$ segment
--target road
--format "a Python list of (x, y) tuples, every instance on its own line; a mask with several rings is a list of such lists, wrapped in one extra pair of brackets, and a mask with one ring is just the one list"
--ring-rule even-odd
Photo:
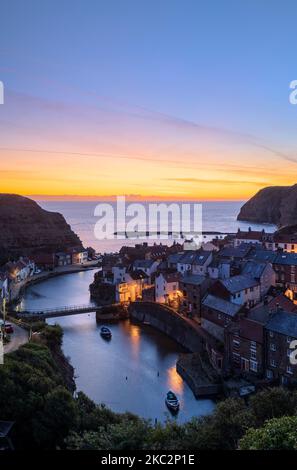
[(4, 346), (4, 354), (6, 354), (14, 351), (27, 342), (28, 342), (28, 331), (24, 329), (17, 325), (13, 324), (14, 332), (14, 333), (10, 335), (11, 339), (11, 341)]

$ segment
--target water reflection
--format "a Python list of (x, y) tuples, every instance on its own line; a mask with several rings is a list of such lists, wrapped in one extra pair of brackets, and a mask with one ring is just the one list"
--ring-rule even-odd
[[(118, 323), (109, 325), (112, 332), (112, 338), (110, 342), (104, 341), (100, 334), (101, 324), (96, 323), (95, 313), (52, 319), (50, 323), (58, 323), (63, 327), (64, 333), (63, 348), (66, 355), (70, 357), (77, 377), (76, 381), (78, 390), (82, 390), (98, 403), (104, 403), (115, 411), (119, 412), (130, 411), (147, 418), (163, 420), (170, 415), (165, 404), (165, 397), (168, 390), (172, 389), (179, 397), (181, 404), (180, 412), (175, 419), (182, 421), (211, 412), (214, 406), (212, 400), (196, 400), (188, 386), (177, 373), (175, 367), (178, 356), (183, 351), (179, 345), (166, 336), (155, 330), (150, 326), (142, 326), (132, 323), (128, 320)], [(27, 291), (23, 303), (24, 308), (33, 309), (40, 309), (63, 305), (84, 304), (89, 302), (88, 286), (92, 281), (95, 272), (89, 271), (78, 274), (73, 274), (49, 280), (34, 286)]]
[(168, 385), (168, 389), (171, 390), (178, 395), (183, 395), (184, 387), (184, 382), (180, 375), (178, 374), (176, 370), (176, 366), (174, 365), (167, 370), (167, 375), (168, 379), (167, 381)]

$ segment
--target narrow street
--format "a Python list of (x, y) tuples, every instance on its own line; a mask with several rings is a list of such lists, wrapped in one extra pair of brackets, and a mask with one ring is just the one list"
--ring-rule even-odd
[(9, 343), (4, 346), (4, 354), (6, 354), (14, 351), (24, 344), (28, 341), (28, 331), (24, 329), (17, 325), (13, 324), (14, 332), (14, 333), (10, 335), (11, 339)]

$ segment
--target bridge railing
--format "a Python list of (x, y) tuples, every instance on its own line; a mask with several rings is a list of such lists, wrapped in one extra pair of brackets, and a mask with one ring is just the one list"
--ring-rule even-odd
[(82, 310), (93, 309), (97, 309), (101, 308), (101, 307), (94, 304), (83, 304), (85, 305), (80, 305), (64, 306), (58, 307), (51, 309), (47, 309), (31, 310), (29, 309), (16, 311), (15, 313), (20, 314), (32, 314), (30, 315), (39, 314), (45, 314), (61, 312), (75, 311)]

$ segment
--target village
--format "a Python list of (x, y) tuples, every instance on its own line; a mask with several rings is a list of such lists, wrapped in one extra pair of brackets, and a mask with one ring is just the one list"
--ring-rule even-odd
[(98, 264), (98, 260), (93, 249), (88, 247), (86, 250), (80, 250), (73, 248), (69, 248), (64, 251), (53, 253), (39, 253), (28, 256), (21, 256), (16, 260), (8, 261), (0, 267), (0, 300), (2, 305), (4, 299), (9, 304), (18, 300), (21, 289), (27, 285), (32, 281), (45, 279), (50, 273), (57, 274), (61, 273), (72, 272), (79, 268)]
[(247, 378), (255, 383), (260, 382), (288, 385), (297, 384), (297, 370), (290, 360), (290, 343), (297, 338), (297, 236), (291, 233), (278, 231), (273, 234), (263, 231), (255, 231), (250, 228), (246, 231), (239, 230), (234, 236), (218, 237), (209, 242), (204, 242), (200, 248), (195, 247), (192, 241), (186, 241), (182, 244), (175, 242), (170, 246), (156, 243), (151, 246), (146, 242), (132, 246), (123, 246), (118, 254), (112, 254), (104, 256), (101, 270), (95, 274), (95, 279), (90, 288), (92, 295), (108, 303), (114, 302), (126, 305), (137, 303), (157, 304), (174, 312), (181, 318), (193, 324), (203, 339), (209, 360), (216, 372), (222, 376), (232, 374)]
[(145, 242), (130, 246), (123, 246), (118, 253), (112, 253), (99, 256), (90, 248), (83, 250), (71, 249), (52, 254), (38, 254), (28, 257), (21, 257), (16, 261), (9, 261), (0, 268), (0, 287), (1, 305), (5, 299), (8, 306), (16, 302), (21, 287), (47, 276), (90, 267), (100, 266), (90, 287), (91, 297), (103, 305), (119, 305), (126, 309), (131, 305), (139, 303), (166, 308), (192, 326), (201, 338), (210, 363), (219, 376), (231, 375), (245, 377), (255, 383), (262, 381), (294, 386), (297, 382), (297, 370), (290, 359), (292, 341), (297, 340), (297, 236), (291, 233), (255, 231), (250, 228), (246, 231), (239, 230), (236, 234), (204, 241), (199, 249), (192, 240), (181, 243), (174, 241), (171, 246), (160, 243), (149, 244)]

